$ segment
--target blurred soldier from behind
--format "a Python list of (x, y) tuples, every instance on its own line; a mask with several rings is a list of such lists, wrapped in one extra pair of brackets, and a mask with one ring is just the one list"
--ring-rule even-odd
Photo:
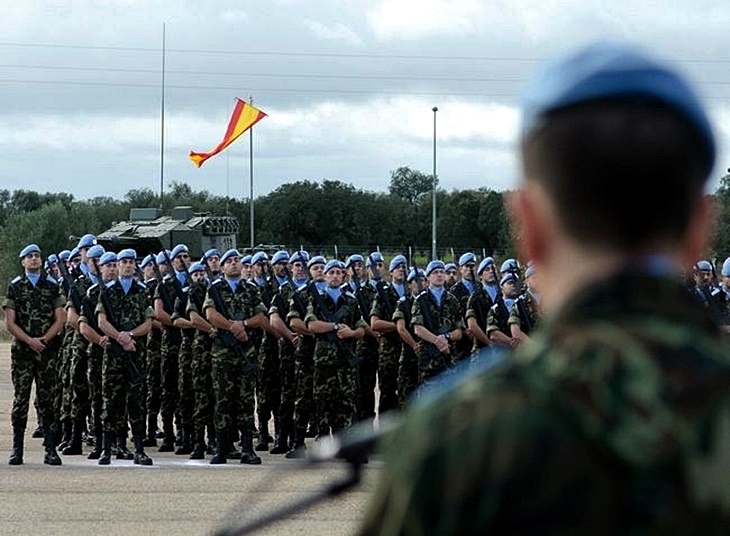
[(58, 367), (57, 354), (60, 342), (59, 337), (65, 322), (64, 306), (65, 302), (58, 283), (50, 277), (41, 273), (42, 262), (40, 248), (34, 244), (30, 244), (21, 250), (19, 256), (24, 272), (9, 283), (3, 305), (7, 330), (13, 338), (11, 349), (11, 376), (14, 392), (11, 420), (13, 431), (13, 439), (9, 465), (19, 465), (23, 463), (24, 447), (24, 435), (26, 429), (32, 383), (35, 379), (39, 412), (44, 429), (45, 464), (61, 466), (62, 462), (57, 453), (55, 436), (57, 425), (53, 407), (53, 396)]
[[(713, 220), (712, 200), (704, 191), (715, 160), (715, 141), (710, 123), (697, 97), (677, 70), (633, 47), (599, 42), (544, 65), (523, 94), (521, 154), (523, 182), (510, 199), (510, 212), (521, 255), (534, 261), (545, 317), (532, 342), (497, 367), (458, 379), (447, 393), (412, 411), (388, 443), (382, 479), (361, 534), (727, 534), (730, 523), (730, 481), (727, 476), (730, 447), (730, 352), (706, 312), (688, 297), (678, 278), (682, 267), (694, 262), (710, 240)], [(661, 204), (625, 194), (639, 183), (650, 191), (662, 190)]]

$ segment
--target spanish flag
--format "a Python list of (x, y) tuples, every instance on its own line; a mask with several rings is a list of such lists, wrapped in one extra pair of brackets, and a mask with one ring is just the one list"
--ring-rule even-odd
[(242, 134), (262, 119), (268, 115), (252, 105), (236, 97), (236, 105), (230, 120), (224, 137), (220, 144), (207, 153), (198, 153), (191, 151), (188, 157), (199, 169), (205, 161), (221, 152), (237, 139)]

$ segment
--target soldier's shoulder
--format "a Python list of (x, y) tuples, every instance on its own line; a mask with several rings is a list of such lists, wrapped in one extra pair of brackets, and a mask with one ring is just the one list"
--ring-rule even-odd
[(50, 275), (46, 275), (46, 281), (56, 286), (60, 285), (59, 284), (59, 282), (54, 278)]
[(18, 275), (20, 276), (18, 276), (11, 280), (10, 284), (13, 285), (17, 284), (18, 283), (23, 280), (22, 276)]
[(221, 284), (223, 280), (219, 278), (212, 281), (210, 284), (211, 287), (221, 285)]
[(147, 290), (146, 289), (148, 288), (146, 284), (146, 283), (138, 280), (137, 279), (136, 284), (139, 288)]

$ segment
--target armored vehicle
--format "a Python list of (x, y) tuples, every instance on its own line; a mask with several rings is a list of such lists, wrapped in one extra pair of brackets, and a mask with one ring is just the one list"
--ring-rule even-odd
[(163, 215), (160, 208), (131, 208), (128, 220), (115, 223), (112, 227), (97, 236), (97, 241), (108, 250), (118, 251), (124, 248), (134, 248), (141, 258), (151, 252), (157, 253), (163, 249), (171, 249), (176, 245), (181, 243), (187, 245), (193, 258), (200, 258), (204, 252), (211, 248), (217, 248), (222, 252), (236, 247), (236, 236), (239, 229), (238, 220), (232, 216), (212, 216), (208, 213), (197, 213), (189, 206), (174, 207), (169, 216)]

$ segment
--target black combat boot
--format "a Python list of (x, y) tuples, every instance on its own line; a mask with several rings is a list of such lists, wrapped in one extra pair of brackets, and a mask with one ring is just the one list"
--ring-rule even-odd
[(32, 433), (32, 438), (43, 438), (44, 436), (44, 427), (39, 424), (36, 428)]
[[(59, 437), (58, 435), (54, 435), (54, 440), (61, 440), (55, 446), (60, 450), (65, 449), (71, 442), (73, 428), (72, 419), (64, 419), (61, 421), (61, 425), (62, 435)], [(46, 437), (44, 433), (44, 438)]]
[(205, 433), (204, 428), (196, 427), (194, 430), (194, 443), (193, 448), (190, 454), (189, 458), (194, 460), (199, 459), (204, 459), (205, 457), (206, 446), (205, 443)]
[(157, 447), (156, 433), (157, 425), (157, 415), (150, 414), (147, 418), (147, 433), (143, 441), (143, 445), (146, 447)]
[(166, 417), (163, 421), (163, 425), (164, 437), (162, 442), (159, 448), (158, 447), (158, 452), (173, 452), (175, 445), (175, 437), (173, 421), (172, 417)]
[(77, 420), (73, 422), (72, 429), (71, 439), (67, 446), (62, 449), (62, 455), (82, 455), (82, 438), (85, 425), (83, 421)]
[(101, 455), (98, 460), (98, 465), (110, 465), (111, 461), (111, 451), (113, 439), (112, 434), (108, 432), (103, 432), (101, 440), (102, 448)]
[(191, 441), (192, 437), (190, 426), (187, 422), (182, 427), (182, 440), (177, 447), (175, 451), (175, 455), (189, 455), (192, 451)]
[(134, 459), (134, 464), (139, 465), (149, 466), (153, 465), (153, 460), (149, 457), (148, 457), (144, 451), (143, 440), (143, 436), (133, 436), (133, 439), (135, 451), (133, 459)]
[(280, 418), (276, 417), (275, 420), (275, 429), (274, 444), (270, 452), (272, 454), (286, 454), (289, 450), (289, 444), (288, 444), (291, 426), (290, 419), (284, 417)]
[(44, 437), (44, 448), (45, 446), (44, 464), (58, 466), (62, 465), (62, 461), (57, 452), (55, 442), (55, 434), (52, 430), (50, 431), (46, 431)]
[(116, 454), (116, 458), (122, 460), (133, 460), (134, 456), (128, 449), (127, 444), (127, 440), (126, 435), (118, 435), (116, 442), (117, 450)]
[(285, 454), (285, 458), (290, 459), (298, 459), (306, 457), (306, 447), (305, 443), (306, 431), (306, 427), (295, 427), (292, 439), (293, 447)]
[[(244, 464), (257, 465), (262, 464), (261, 458), (257, 455), (255, 453), (253, 449), (253, 434), (249, 431), (242, 434), (242, 446), (240, 463)], [(261, 433), (264, 430), (260, 430)]]
[(11, 465), (19, 465), (23, 464), (24, 436), (25, 431), (19, 428), (13, 428), (13, 437), (12, 448), (8, 463)]
[(102, 435), (103, 433), (101, 428), (95, 428), (94, 432), (95, 440), (94, 445), (87, 458), (91, 460), (97, 460), (101, 458), (102, 452)]
[[(270, 442), (270, 436), (268, 430), (268, 419), (261, 415), (259, 417), (259, 436), (255, 448), (256, 451), (268, 451), (269, 449), (268, 443)], [(243, 446), (243, 437), (241, 445)], [(251, 436), (253, 440), (253, 435), (251, 435)]]
[(228, 432), (227, 430), (218, 430), (216, 434), (216, 451), (214, 455), (210, 460), (210, 464), (227, 464), (227, 456), (230, 444)]

